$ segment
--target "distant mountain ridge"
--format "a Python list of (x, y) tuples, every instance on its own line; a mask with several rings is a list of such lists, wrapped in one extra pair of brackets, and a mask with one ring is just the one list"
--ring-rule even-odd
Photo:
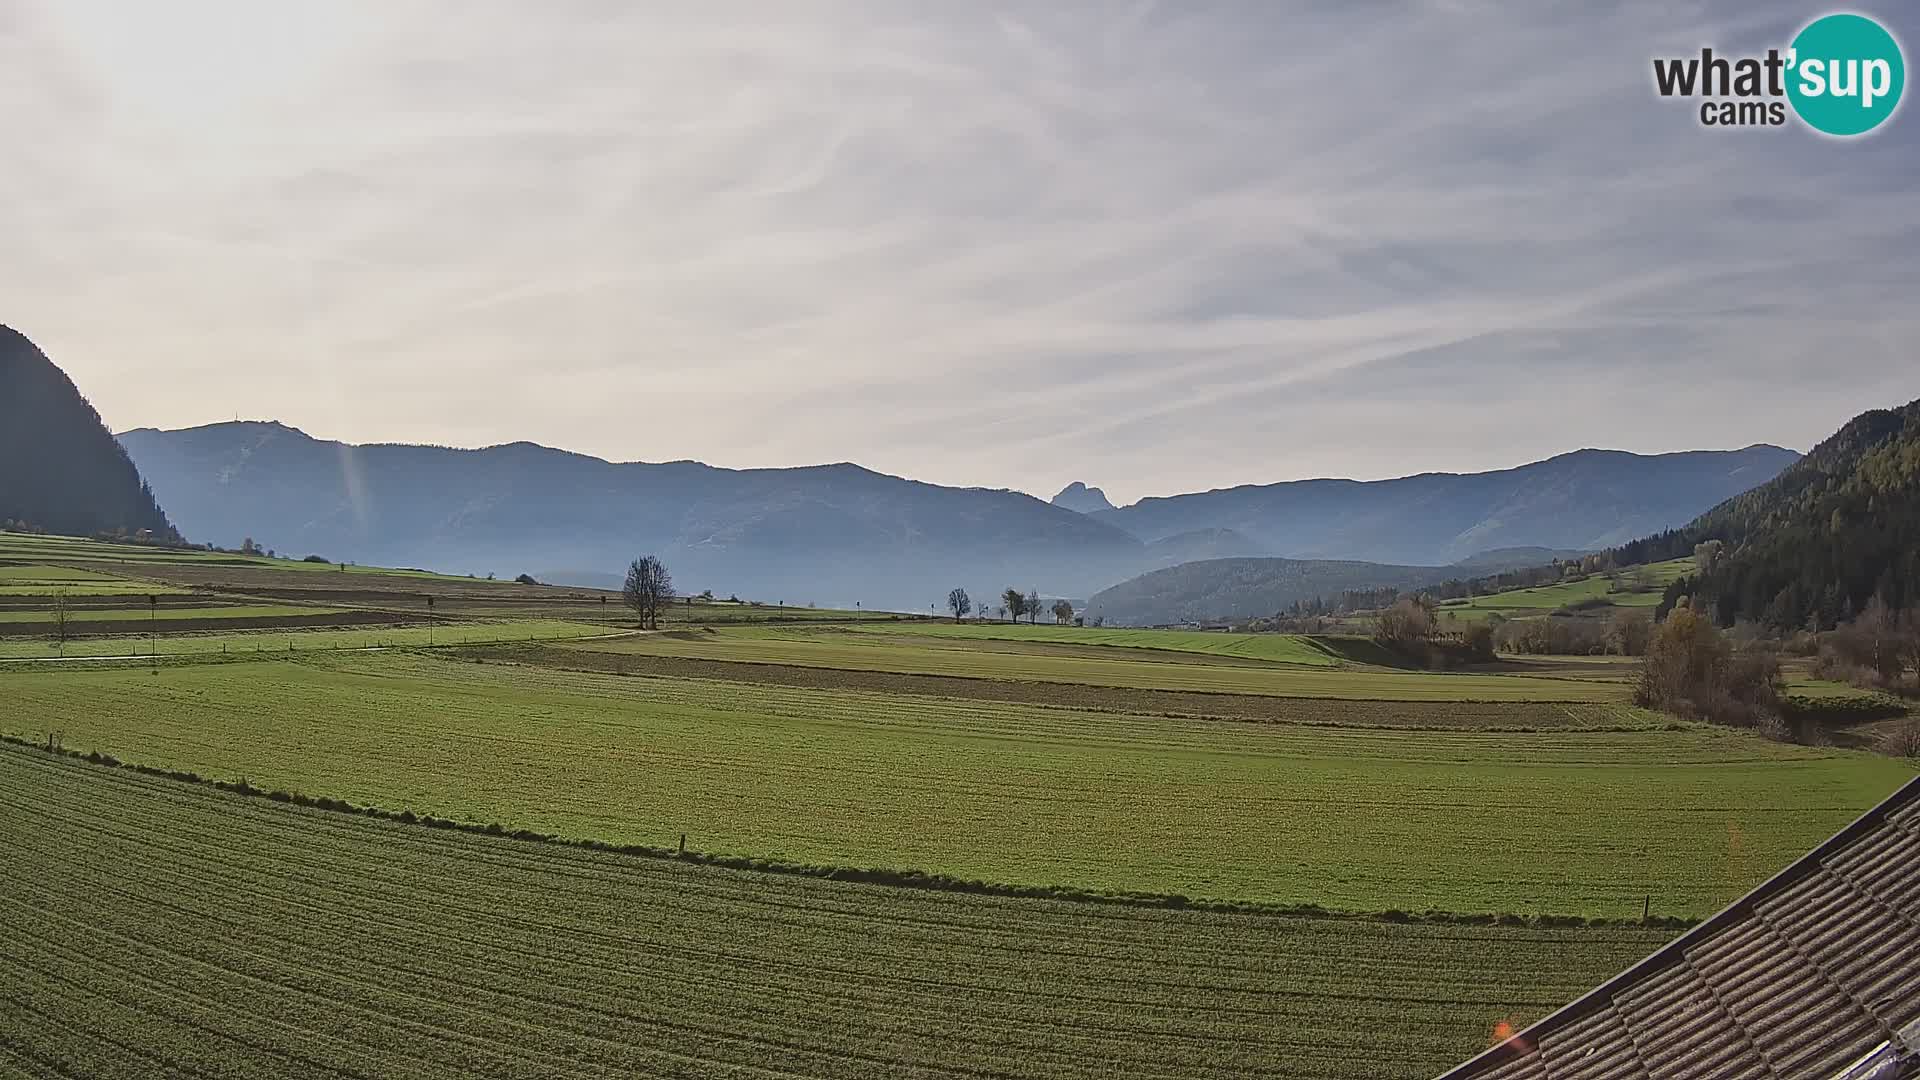
[(43, 531), (73, 535), (146, 534), (161, 541), (179, 538), (127, 453), (71, 379), (23, 334), (0, 324), (0, 524), (12, 522)]
[(1092, 513), (1114, 509), (1113, 505), (1108, 499), (1101, 488), (1087, 486), (1084, 482), (1076, 481), (1071, 483), (1054, 495), (1050, 502), (1054, 505), (1059, 506), (1082, 513)]
[(1353, 559), (1392, 564), (1449, 564), (1491, 548), (1526, 547), (1580, 550), (1607, 548), (1690, 519), (1704, 508), (1770, 480), (1800, 456), (1792, 450), (1758, 443), (1740, 450), (1641, 455), (1611, 450), (1580, 450), (1514, 468), (1471, 474), (1432, 473), (1372, 482), (1320, 479), (1245, 486), (1159, 498), (1092, 515), (1146, 541), (1203, 528), (1227, 529), (1247, 538), (1265, 554), (1298, 559)]
[(1325, 480), (1229, 489), (1083, 513), (1012, 491), (951, 488), (890, 476), (850, 464), (738, 470), (691, 462), (618, 463), (523, 442), (472, 450), (392, 444), (356, 445), (319, 439), (274, 422), (236, 422), (172, 431), (136, 428), (120, 438), (179, 522), (194, 536), (233, 545), (246, 536), (281, 551), (360, 561), (601, 584), (613, 582), (628, 560), (649, 551), (666, 558), (681, 588), (800, 603), (811, 601), (926, 610), (956, 585), (990, 597), (1009, 585), (1080, 598), (1143, 573), (1200, 560), (1327, 555), (1399, 566), (1439, 566), (1497, 547), (1583, 548), (1640, 520), (1671, 528), (1733, 492), (1772, 476), (1793, 453), (1775, 448), (1654, 456), (1586, 451), (1493, 474), (1433, 474), (1380, 482)]
[(523, 442), (474, 450), (392, 444), (357, 445), (321, 440), (276, 422), (233, 422), (175, 431), (136, 429), (120, 438), (200, 535), (232, 543), (245, 534), (281, 551), (508, 576), (525, 570), (588, 583), (608, 583), (632, 559), (648, 552), (665, 557), (679, 588), (794, 602), (855, 603), (923, 610), (955, 584), (996, 594), (1007, 582), (1059, 591), (1093, 588), (1153, 564), (1144, 544), (1112, 526), (1014, 491), (948, 488), (886, 475), (847, 463), (784, 469), (727, 470), (694, 462), (618, 463)]

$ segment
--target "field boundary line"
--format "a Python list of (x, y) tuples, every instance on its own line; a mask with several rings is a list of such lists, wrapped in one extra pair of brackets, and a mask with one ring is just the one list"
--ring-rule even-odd
[[(347, 646), (319, 646), (281, 650), (265, 650), (225, 652), (191, 652), (44, 657), (0, 657), (0, 664), (24, 664), (86, 662), (193, 662), (283, 659), (289, 654), (398, 652), (414, 650), (431, 651), (472, 647), (476, 648), (564, 641), (570, 642), (608, 640), (647, 635), (664, 631), (626, 630), (602, 634), (540, 638), (516, 638), (444, 643), (412, 643), (395, 645)], [(357, 627), (347, 626), (338, 628), (271, 628), (254, 631), (239, 630), (231, 633), (271, 635), (338, 630), (361, 632)], [(136, 639), (142, 635), (127, 635)]]
[[(1227, 723), (1326, 730), (1479, 734), (1613, 734), (1690, 731), (1707, 725), (1672, 718), (1640, 725), (1622, 723), (1581, 726), (1570, 710), (1577, 705), (1617, 710), (1635, 708), (1624, 703), (1448, 699), (1435, 701), (1368, 698), (1303, 697), (1228, 691), (1177, 690), (1147, 691), (1229, 698), (1250, 698), (1281, 702), (1383, 705), (1474, 705), (1504, 707), (1547, 707), (1575, 719), (1575, 724), (1562, 726), (1516, 723), (1487, 725), (1366, 723), (1349, 721), (1298, 719), (1152, 709), (1119, 709), (1096, 705), (1038, 701), (1018, 703), (1025, 709), (1215, 723)], [(766, 668), (890, 675), (908, 678), (949, 679), (1008, 685), (1081, 687), (1094, 690), (1136, 691), (1143, 688), (1039, 680), (1003, 679), (995, 677), (901, 672), (872, 672), (862, 669), (671, 656), (657, 658)], [(757, 682), (710, 676), (541, 664), (522, 659), (473, 657), (472, 662), (594, 676), (778, 687), (822, 691), (826, 688), (776, 682)], [(1013, 704), (1002, 699), (966, 697), (920, 690), (849, 687), (848, 692), (959, 702), (984, 701), (999, 704)], [(530, 641), (498, 643), (504, 645), (542, 643)]]
[[(737, 658), (685, 657), (670, 653), (643, 653), (638, 655), (773, 668), (805, 667), (817, 670), (889, 674), (959, 679), (990, 683), (1007, 683), (1078, 687), (1100, 690), (1128, 690), (1151, 689), (1187, 694), (1227, 697), (1261, 697), (1292, 701), (1427, 704), (1511, 705), (1516, 704), (1551, 705), (1624, 705), (1628, 702), (1557, 698), (1471, 698), (1449, 697), (1395, 698), (1267, 693), (1245, 690), (1191, 689), (1168, 689), (1050, 679), (1021, 679), (984, 675), (903, 671)], [(471, 643), (475, 645), (516, 644), (536, 644), (540, 641), (581, 641), (589, 638), (553, 638), (503, 642)], [(1562, 679), (1528, 676), (1506, 676), (1585, 685), (1593, 680)], [(1471, 676), (1477, 673), (1412, 672), (1409, 677), (1450, 674)], [(1333, 669), (1294, 665), (1315, 673)], [(596, 669), (578, 669), (585, 673), (596, 673)]]

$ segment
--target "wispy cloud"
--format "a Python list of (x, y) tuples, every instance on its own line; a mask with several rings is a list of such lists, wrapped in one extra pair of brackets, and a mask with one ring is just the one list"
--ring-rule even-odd
[(1708, 131), (1649, 87), (1652, 55), (1779, 44), (1816, 11), (1783, 5), (1376, 5), (847, 3), (339, 5), (0, 3), (1, 319), (41, 341), (119, 427), (272, 416), (331, 437), (481, 444), (527, 438), (612, 457), (760, 465), (848, 459), (931, 480), (1051, 489), (1081, 477), (1121, 498), (1243, 481), (1495, 467), (1588, 444), (1654, 450), (1769, 440), (1804, 446), (1859, 408), (1920, 395), (1920, 323), (1906, 294), (1920, 275), (1919, 143), (1910, 110), (1874, 138), (1843, 145), (1795, 130)]

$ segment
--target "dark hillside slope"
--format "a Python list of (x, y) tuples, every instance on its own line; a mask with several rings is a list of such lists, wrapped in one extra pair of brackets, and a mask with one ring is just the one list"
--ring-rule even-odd
[(174, 530), (128, 455), (69, 377), (27, 338), (9, 327), (0, 326), (0, 523), (14, 522), (45, 532), (85, 536), (147, 533), (160, 540), (176, 539)]
[(1667, 603), (1687, 593), (1711, 604), (1723, 625), (1739, 619), (1758, 620), (1778, 629), (1829, 627), (1859, 611), (1876, 595), (1892, 607), (1920, 606), (1920, 399), (1900, 408), (1863, 412), (1767, 484), (1718, 504), (1685, 527), (1622, 546), (1615, 554), (1621, 561), (1642, 562), (1691, 554), (1702, 541), (1717, 540), (1726, 545), (1707, 571), (1672, 584)]

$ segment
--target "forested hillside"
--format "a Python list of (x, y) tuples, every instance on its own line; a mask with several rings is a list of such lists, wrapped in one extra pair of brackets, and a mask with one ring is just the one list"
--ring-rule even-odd
[(28, 339), (10, 327), (0, 326), (0, 524), (54, 533), (81, 535), (149, 533), (157, 539), (175, 539), (174, 530), (129, 457), (70, 379)]
[(1722, 503), (1683, 528), (1623, 546), (1617, 553), (1620, 562), (1649, 562), (1692, 553), (1702, 544), (1700, 573), (1674, 582), (1668, 589), (1667, 606), (1683, 594), (1710, 604), (1722, 625), (1746, 618), (1780, 629), (1829, 628), (1859, 612), (1876, 596), (1892, 609), (1920, 605), (1920, 399), (1897, 409), (1864, 412), (1768, 483)]

